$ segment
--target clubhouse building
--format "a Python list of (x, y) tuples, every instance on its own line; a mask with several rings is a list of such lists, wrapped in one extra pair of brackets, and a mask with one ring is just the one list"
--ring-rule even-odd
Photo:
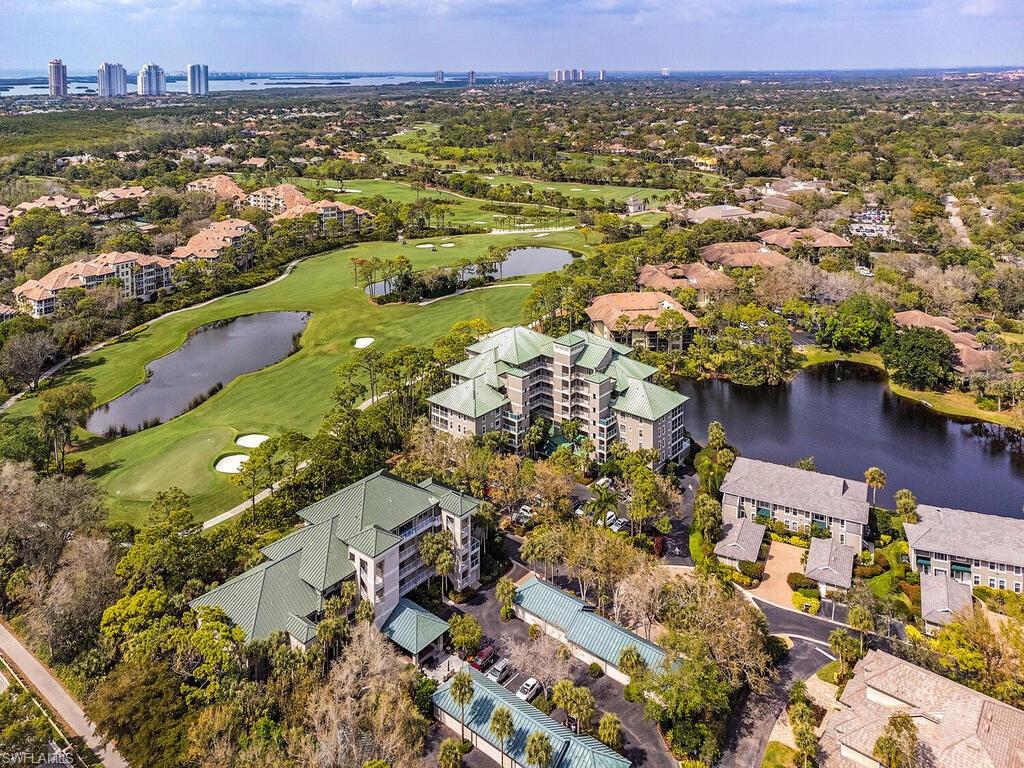
[(513, 445), (519, 447), (533, 419), (543, 417), (557, 425), (573, 419), (580, 421), (581, 433), (593, 442), (596, 460), (607, 460), (612, 443), (622, 442), (632, 450), (649, 447), (658, 450), (657, 468), (683, 455), (690, 447), (683, 424), (683, 405), (687, 398), (679, 393), (653, 384), (650, 380), (658, 369), (630, 358), (632, 348), (579, 329), (556, 339), (520, 325), (495, 331), (466, 348), (467, 359), (448, 367), (452, 386), (430, 397), (432, 428), (458, 436), (477, 436), (496, 431), (507, 431)]
[(467, 588), (480, 580), (480, 541), (472, 535), (473, 516), (481, 502), (429, 479), (415, 485), (379, 471), (299, 511), (306, 525), (261, 550), (267, 560), (192, 601), (190, 607), (212, 606), (221, 608), (232, 622), (243, 629), (248, 641), (265, 640), (276, 632), (286, 632), (293, 647), (308, 649), (315, 639), (327, 599), (339, 594), (345, 581), (356, 583), (358, 598), (374, 605), (376, 625), (418, 662), (437, 652), (448, 624), (404, 597), (433, 573), (419, 555), (419, 539), (429, 532), (448, 531), (452, 537), (456, 565), (449, 577), (455, 590)]

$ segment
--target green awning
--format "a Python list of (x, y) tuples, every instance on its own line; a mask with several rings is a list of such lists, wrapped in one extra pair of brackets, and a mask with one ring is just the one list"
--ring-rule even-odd
[(931, 560), (929, 557), (918, 556), (916, 559), (916, 564), (919, 566), (930, 566)]
[(971, 567), (969, 564), (959, 563), (952, 563), (951, 568), (954, 573), (971, 574)]

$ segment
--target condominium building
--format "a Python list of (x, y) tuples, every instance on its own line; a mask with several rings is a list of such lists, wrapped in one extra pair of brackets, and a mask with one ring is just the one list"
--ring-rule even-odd
[(127, 299), (150, 300), (160, 290), (172, 290), (172, 274), (173, 262), (166, 258), (133, 252), (108, 252), (87, 260), (79, 260), (54, 269), (38, 280), (29, 280), (13, 289), (12, 293), (24, 311), (37, 318), (50, 315), (56, 311), (58, 295), (62, 290), (73, 288), (93, 289), (107, 281), (118, 280), (121, 285), (122, 296)]
[(839, 545), (847, 545), (857, 552), (861, 551), (869, 520), (868, 486), (864, 482), (768, 462), (739, 457), (726, 475), (721, 486), (723, 519), (728, 521), (751, 516), (760, 521), (779, 520), (791, 531), (807, 531), (813, 528), (829, 529)]
[(470, 70), (467, 77), (467, 82), (469, 86), (476, 86), (476, 71)]
[(606, 77), (606, 70), (602, 68), (598, 72), (597, 80), (602, 82), (605, 81)]
[(49, 61), (48, 66), (48, 79), (49, 95), (52, 97), (64, 97), (68, 96), (68, 91), (67, 68), (61, 59), (54, 59)]
[(127, 96), (127, 73), (125, 67), (119, 63), (113, 63), (103, 62), (99, 68), (97, 74), (98, 95), (103, 98), (110, 98)]
[(903, 523), (910, 550), (910, 566), (922, 573), (949, 577), (964, 584), (1024, 592), (1024, 520), (961, 510), (923, 505), (918, 505), (919, 523)]
[[(602, 294), (593, 300), (587, 310), (587, 315), (592, 321), (594, 333), (604, 339), (635, 347), (657, 350), (680, 349), (690, 341), (698, 319), (670, 295), (657, 291)], [(682, 326), (672, 331), (663, 331), (658, 320), (667, 312), (675, 312)]]
[(1024, 762), (1021, 735), (1024, 730), (1024, 712), (904, 660), (878, 650), (872, 650), (855, 666), (853, 677), (845, 686), (839, 699), (826, 714), (820, 738), (821, 753), (817, 764), (823, 768), (876, 768), (882, 764), (875, 755), (875, 745), (893, 715), (904, 712), (916, 726), (915, 754), (908, 764), (936, 768), (1017, 768)]
[(94, 198), (94, 202), (99, 206), (109, 205), (128, 200), (142, 202), (151, 196), (151, 192), (141, 185), (133, 185), (105, 189), (97, 192)]
[(137, 88), (137, 94), (140, 96), (159, 96), (166, 95), (166, 79), (164, 70), (159, 66), (153, 63), (147, 63), (138, 71)]
[(309, 215), (316, 215), (321, 229), (325, 229), (332, 221), (337, 222), (343, 229), (357, 229), (372, 218), (373, 213), (359, 207), (340, 202), (324, 200), (315, 203), (301, 204), (293, 206), (272, 217), (270, 222), (275, 223), (283, 220), (299, 218)]
[(236, 201), (246, 197), (244, 190), (230, 177), (224, 174), (219, 174), (210, 177), (194, 180), (185, 185), (186, 191), (213, 195), (219, 199)]
[(191, 237), (187, 243), (174, 249), (168, 257), (174, 261), (190, 260), (215, 261), (229, 248), (238, 246), (246, 235), (257, 231), (254, 225), (245, 220), (232, 218), (213, 223)]
[(443, 70), (436, 70), (434, 73), (434, 83), (444, 83), (445, 74)]
[(656, 468), (683, 455), (690, 447), (683, 424), (683, 406), (687, 398), (679, 393), (653, 384), (650, 380), (658, 369), (630, 358), (632, 348), (579, 329), (556, 339), (522, 326), (500, 329), (466, 348), (467, 359), (447, 368), (453, 386), (430, 397), (432, 427), (454, 435), (479, 435), (495, 431), (506, 431), (517, 448), (534, 419), (541, 416), (557, 424), (578, 419), (582, 433), (593, 442), (595, 459), (605, 461), (614, 442), (621, 442), (631, 449), (652, 448), (657, 450)]
[(193, 64), (188, 66), (187, 75), (187, 79), (188, 93), (193, 96), (207, 96), (209, 93), (209, 76), (208, 65), (204, 64)]
[(700, 262), (684, 264), (672, 263), (642, 265), (638, 273), (637, 282), (639, 286), (669, 293), (682, 289), (694, 289), (697, 293), (697, 306), (705, 306), (736, 290), (736, 285), (733, 279), (720, 270), (712, 269)]
[(373, 604), (376, 624), (388, 635), (401, 627), (394, 614), (410, 610), (410, 603), (402, 597), (427, 580), (433, 572), (420, 558), (419, 541), (427, 533), (446, 531), (450, 534), (456, 564), (448, 578), (456, 591), (467, 588), (479, 581), (480, 541), (472, 535), (473, 517), (481, 502), (429, 479), (415, 485), (379, 471), (299, 511), (304, 527), (261, 549), (267, 560), (189, 603), (192, 607), (215, 606), (223, 609), (231, 621), (241, 628), (249, 641), (266, 640), (273, 632), (286, 632), (293, 647), (308, 648), (314, 642), (327, 599), (340, 593), (344, 582), (354, 582), (359, 598)]
[(273, 214), (279, 213), (298, 205), (309, 205), (310, 201), (297, 186), (286, 183), (275, 186), (259, 189), (249, 194), (244, 201), (246, 205), (253, 206)]

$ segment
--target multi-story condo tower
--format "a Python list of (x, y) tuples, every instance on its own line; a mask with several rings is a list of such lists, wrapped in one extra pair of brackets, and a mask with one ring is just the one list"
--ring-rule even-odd
[(191, 607), (217, 606), (253, 641), (266, 639), (275, 632), (286, 632), (293, 647), (308, 648), (315, 640), (327, 599), (340, 593), (344, 582), (354, 582), (358, 598), (373, 605), (375, 621), (390, 638), (396, 612), (410, 609), (403, 597), (434, 574), (419, 554), (419, 541), (427, 532), (448, 532), (456, 564), (447, 577), (454, 590), (464, 590), (480, 580), (480, 541), (472, 535), (472, 522), (481, 502), (429, 479), (415, 485), (379, 471), (299, 511), (304, 526), (260, 550), (267, 560), (191, 602)]
[(139, 96), (160, 96), (166, 94), (166, 80), (164, 70), (159, 66), (153, 63), (147, 63), (139, 70), (137, 84), (137, 92)]
[(49, 95), (52, 97), (66, 97), (68, 93), (67, 68), (61, 59), (54, 59), (49, 61), (48, 68), (48, 73)]
[(439, 83), (444, 83), (444, 70), (436, 70), (434, 74), (434, 82)]
[(193, 64), (188, 67), (187, 78), (188, 76), (188, 93), (193, 96), (207, 96), (209, 91), (208, 64)]
[(429, 398), (431, 405), (431, 424), (435, 429), (459, 436), (506, 431), (515, 447), (520, 445), (533, 419), (541, 416), (558, 424), (577, 419), (581, 433), (593, 442), (595, 459), (605, 461), (614, 442), (621, 442), (631, 449), (650, 448), (658, 450), (657, 468), (681, 456), (690, 448), (683, 424), (683, 405), (687, 398), (679, 393), (650, 383), (656, 368), (627, 357), (633, 349), (579, 329), (556, 339), (524, 327), (512, 327), (493, 332), (467, 348), (467, 359), (448, 368), (453, 386)]
[(100, 65), (97, 73), (98, 95), (103, 98), (123, 97), (127, 95), (127, 73), (125, 67), (119, 63), (111, 63), (105, 62)]
[(606, 77), (606, 70), (602, 68), (598, 72), (598, 78), (597, 76), (598, 81), (605, 81)]
[(476, 86), (476, 71), (470, 70), (467, 78), (469, 86)]

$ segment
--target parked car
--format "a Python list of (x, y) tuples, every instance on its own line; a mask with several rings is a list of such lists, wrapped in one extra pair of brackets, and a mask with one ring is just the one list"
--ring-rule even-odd
[(495, 661), (496, 655), (496, 648), (492, 645), (486, 645), (471, 659), (470, 663), (472, 667), (480, 671), (484, 671)]
[(522, 505), (512, 516), (513, 521), (520, 524), (524, 524), (534, 517), (534, 511), (532, 507), (528, 505)]
[(612, 523), (608, 526), (610, 530), (614, 532), (618, 532), (628, 528), (629, 524), (628, 520), (621, 518), (615, 518)]
[(611, 488), (613, 483), (612, 479), (608, 477), (602, 477), (596, 481), (594, 485), (598, 487)]
[(524, 701), (529, 702), (533, 700), (538, 694), (541, 688), (540, 684), (534, 677), (529, 677), (516, 692), (516, 697)]
[(510, 674), (512, 670), (511, 664), (507, 658), (503, 658), (496, 661), (487, 672), (486, 677), (492, 681), (499, 684), (503, 682)]

